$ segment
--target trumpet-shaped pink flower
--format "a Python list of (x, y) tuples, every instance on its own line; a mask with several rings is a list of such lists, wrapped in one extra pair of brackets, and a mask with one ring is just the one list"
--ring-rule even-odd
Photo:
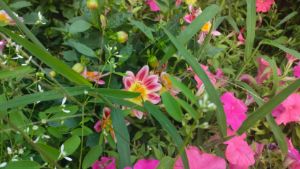
[(116, 169), (115, 158), (111, 157), (101, 157), (101, 159), (94, 162), (92, 166), (92, 169)]
[(229, 140), (224, 143), (227, 144), (227, 147), (225, 151), (225, 155), (230, 164), (230, 169), (247, 169), (247, 168), (255, 163), (254, 155), (256, 154), (254, 152), (245, 140), (244, 140), (246, 137), (246, 135), (244, 134), (240, 136), (235, 136)]
[(141, 159), (137, 161), (133, 167), (126, 167), (123, 169), (155, 169), (157, 168), (159, 164), (159, 160), (153, 159)]
[(160, 11), (160, 10), (159, 6), (158, 6), (156, 1), (154, 0), (147, 0), (147, 3), (150, 8), (151, 11), (156, 12)]
[[(272, 75), (272, 70), (269, 64), (264, 58), (260, 57), (257, 59), (258, 65), (258, 72), (256, 78), (257, 83), (260, 84), (264, 82), (265, 80), (269, 79)], [(280, 69), (277, 69), (277, 74), (280, 75), (281, 75), (281, 73)]]
[(274, 0), (256, 0), (256, 12), (260, 12), (264, 13), (269, 11), (271, 7), (275, 2)]
[[(149, 68), (148, 66), (144, 66), (135, 76), (133, 72), (127, 70), (125, 78), (124, 76), (123, 78), (123, 82), (124, 86), (127, 91), (140, 93), (140, 96), (130, 99), (129, 100), (139, 105), (142, 105), (143, 101), (149, 101), (154, 104), (158, 104), (160, 101), (160, 97), (158, 93), (156, 92), (159, 92), (162, 86), (161, 85), (158, 81), (159, 81), (159, 79), (158, 75), (149, 75)], [(133, 112), (136, 117), (141, 118), (143, 117), (143, 112), (142, 112), (135, 110)]]
[(300, 94), (296, 93), (294, 93), (292, 94), (278, 106), (275, 109), (272, 113), (273, 117), (274, 116), (277, 123), (277, 124), (281, 124), (283, 123), (285, 125), (291, 122), (300, 122), (300, 104), (299, 106), (300, 100)]
[(241, 126), (243, 122), (247, 117), (246, 113), (247, 111), (247, 107), (243, 101), (236, 98), (232, 92), (225, 92), (221, 97), (221, 102), (223, 103), (224, 109), (226, 116), (226, 120), (228, 125), (235, 131)]
[[(224, 159), (215, 155), (202, 152), (196, 147), (194, 146), (190, 146), (186, 148), (186, 153), (188, 158), (189, 168), (192, 169), (226, 169), (226, 163)], [(173, 169), (184, 169), (184, 166), (181, 157), (179, 157), (176, 161)]]
[(288, 140), (288, 152), (285, 162), (286, 166), (290, 167), (288, 168), (291, 169), (300, 169), (300, 155), (299, 151), (295, 148), (294, 147), (291, 141), (292, 140)]
[(300, 62), (298, 62), (298, 63), (295, 67), (294, 65), (293, 72), (293, 73), (296, 78), (300, 78)]

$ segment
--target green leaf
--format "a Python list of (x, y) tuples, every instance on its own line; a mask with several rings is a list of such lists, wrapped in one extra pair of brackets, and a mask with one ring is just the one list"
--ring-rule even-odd
[(192, 68), (200, 79), (201, 79), (204, 84), (206, 92), (207, 92), (210, 99), (217, 107), (217, 113), (216, 113), (218, 125), (221, 133), (225, 138), (226, 134), (226, 117), (223, 108), (223, 106), (220, 100), (219, 94), (214, 87), (211, 82), (207, 75), (195, 58), (188, 50), (184, 48), (184, 46), (180, 43), (181, 41), (175, 38), (168, 30), (164, 29), (165, 33), (166, 33), (173, 44), (175, 45), (179, 52), (183, 57), (186, 61)]
[(28, 7), (32, 5), (30, 2), (26, 1), (19, 1), (14, 3), (13, 3), (9, 5), (12, 9), (17, 10), (21, 9), (22, 8)]
[[(271, 114), (267, 114), (266, 118), (268, 123), (270, 127), (270, 129), (273, 133), (276, 140), (281, 150), (284, 154), (286, 154), (288, 149), (286, 141), (286, 137), (279, 126), (276, 123), (272, 115)], [(243, 82), (239, 82), (239, 84), (243, 86), (250, 94), (254, 99), (256, 103), (260, 106), (263, 106), (264, 102), (265, 101), (261, 98), (259, 96), (249, 85)]]
[(276, 29), (278, 27), (289, 20), (295, 16), (297, 16), (298, 12), (296, 11), (293, 12), (283, 18), (275, 27)]
[(69, 30), (71, 34), (80, 33), (80, 32), (84, 32), (90, 28), (91, 26), (91, 24), (84, 20), (77, 20), (71, 24)]
[(270, 40), (266, 39), (265, 39), (260, 42), (263, 44), (270, 45), (278, 48), (284, 51), (285, 52), (290, 54), (299, 59), (300, 59), (300, 53), (298, 51), (288, 48), (283, 45), (280, 44), (275, 41)]
[(163, 169), (172, 168), (172, 166), (173, 166), (175, 162), (173, 158), (169, 157), (164, 157), (160, 160), (159, 167), (158, 165), (157, 169)]
[(6, 165), (5, 169), (39, 169), (41, 168), (40, 164), (34, 161), (11, 161), (13, 162), (9, 162), (7, 166)]
[(265, 104), (257, 109), (255, 112), (251, 113), (238, 130), (237, 133), (240, 134), (244, 133), (247, 130), (253, 126), (260, 120), (266, 116), (268, 114), (282, 102), (291, 94), (300, 87), (300, 79), (298, 79), (283, 90), (277, 95), (275, 96), (271, 99)]
[(89, 151), (84, 158), (82, 165), (82, 168), (85, 169), (86, 169), (92, 166), (92, 165), (99, 157), (102, 153), (102, 149), (101, 145), (97, 145), (97, 146), (92, 147)]
[(33, 72), (35, 70), (31, 67), (27, 66), (21, 66), (23, 67), (18, 67), (8, 70), (1, 70), (0, 73), (0, 80), (12, 78), (21, 78)]
[(82, 128), (77, 128), (72, 131), (71, 134), (77, 136), (87, 136), (93, 133), (93, 131), (89, 128), (85, 126), (82, 126)]
[(230, 16), (226, 16), (226, 19), (230, 25), (231, 25), (235, 32), (239, 32), (239, 29), (234, 19)]
[(57, 149), (50, 146), (46, 144), (41, 143), (37, 143), (36, 146), (39, 148), (41, 157), (46, 161), (50, 162), (49, 161), (49, 160), (53, 161), (57, 161), (57, 160), (59, 156), (59, 150), (57, 150)]
[(29, 51), (33, 55), (39, 59), (50, 67), (56, 72), (59, 73), (65, 77), (69, 80), (77, 84), (91, 86), (91, 84), (79, 74), (74, 71), (64, 63), (41, 48), (16, 34), (7, 29), (0, 27), (0, 31), (6, 34)]
[(64, 147), (64, 151), (66, 152), (66, 156), (73, 154), (79, 146), (80, 145), (81, 139), (79, 137), (74, 135), (74, 136), (71, 137), (63, 143)]
[[(220, 9), (217, 5), (213, 4), (204, 9), (202, 13), (188, 26), (187, 27), (183, 32), (182, 31), (178, 37), (178, 40), (180, 40), (181, 44), (184, 45), (195, 35), (200, 31), (198, 30), (206, 24), (204, 23), (206, 23), (211, 20), (217, 15), (220, 10)], [(176, 51), (176, 48), (172, 47), (174, 46), (170, 46), (166, 48), (165, 53), (165, 54), (160, 62), (161, 62), (161, 64), (165, 63)]]
[(152, 41), (154, 41), (154, 39), (153, 34), (152, 36), (153, 29), (147, 26), (142, 22), (131, 19), (129, 19), (130, 23), (138, 28)]
[(117, 109), (113, 108), (111, 114), (112, 121), (113, 125), (113, 129), (114, 129), (117, 141), (117, 148), (119, 156), (119, 167), (117, 168), (121, 169), (125, 168), (127, 166), (131, 166), (130, 157), (130, 140), (129, 133), (127, 127), (125, 123), (125, 120), (122, 114), (122, 110)]
[(255, 35), (256, 17), (256, 1), (252, 0), (247, 0), (247, 10), (246, 27), (246, 34), (245, 51), (245, 55), (246, 59), (250, 59), (251, 56), (254, 43)]
[(175, 88), (178, 88), (186, 97), (187, 98), (194, 104), (197, 103), (197, 99), (192, 91), (185, 85), (177, 79), (172, 76), (170, 76), (170, 79)]
[(67, 45), (69, 45), (73, 47), (80, 53), (87, 56), (92, 57), (97, 57), (94, 51), (90, 48), (84, 44), (83, 44), (79, 42), (77, 42), (73, 40), (69, 40), (67, 43)]
[(200, 113), (195, 110), (192, 106), (183, 100), (179, 98), (176, 99), (177, 101), (185, 111), (189, 113), (193, 119), (194, 118), (195, 120), (199, 120), (200, 116)]
[(183, 117), (183, 114), (180, 107), (176, 101), (170, 93), (166, 92), (165, 92), (161, 94), (162, 101), (169, 115), (175, 120), (179, 122), (181, 122)]
[[(158, 107), (154, 105), (147, 101), (144, 104), (145, 109), (159, 122), (163, 129), (167, 131), (168, 133), (172, 138), (175, 144), (180, 151), (181, 149), (181, 148), (185, 146), (181, 137), (178, 133), (176, 129), (164, 114), (160, 111)], [(188, 165), (187, 157), (185, 152), (184, 149), (181, 155), (185, 167), (183, 168), (187, 169), (189, 168)]]

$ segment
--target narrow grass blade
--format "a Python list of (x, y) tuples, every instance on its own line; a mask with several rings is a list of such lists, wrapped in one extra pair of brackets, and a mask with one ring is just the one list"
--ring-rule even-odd
[[(164, 114), (160, 111), (158, 107), (154, 105), (147, 101), (144, 104), (145, 109), (159, 122), (163, 129), (167, 131), (168, 133), (172, 138), (174, 142), (178, 149), (181, 149), (184, 145), (183, 141), (181, 137), (178, 133), (176, 129)], [(189, 169), (188, 164), (187, 157), (185, 151), (181, 154), (185, 168), (185, 169)]]
[(176, 101), (170, 93), (166, 92), (165, 92), (161, 94), (162, 101), (169, 115), (175, 120), (179, 122), (181, 122), (183, 117), (183, 114), (180, 107)]
[(192, 106), (183, 100), (179, 98), (176, 99), (177, 101), (185, 111), (189, 113), (193, 119), (194, 118), (195, 120), (199, 120), (200, 116), (200, 113), (195, 110)]
[(288, 48), (283, 45), (280, 44), (276, 42), (271, 40), (266, 39), (264, 40), (260, 43), (273, 46), (278, 48), (284, 51), (285, 52), (290, 54), (299, 59), (300, 59), (300, 53), (298, 51)]
[(180, 43), (181, 41), (175, 38), (168, 30), (164, 29), (165, 32), (168, 36), (171, 41), (175, 46), (178, 50), (181, 55), (183, 56), (186, 61), (192, 68), (200, 79), (201, 79), (204, 84), (207, 94), (208, 92), (209, 97), (213, 103), (217, 106), (217, 115), (216, 113), (218, 125), (221, 133), (225, 138), (226, 134), (226, 117), (224, 112), (222, 102), (221, 104), (220, 98), (218, 93), (212, 84), (210, 80), (205, 72), (197, 61), (188, 50), (184, 48), (184, 46)]
[(174, 87), (179, 89), (181, 93), (183, 93), (187, 99), (188, 98), (193, 104), (197, 103), (197, 99), (192, 91), (185, 85), (175, 78), (171, 76), (170, 75), (170, 79), (172, 83), (173, 86), (174, 84)]
[(9, 30), (2, 27), (0, 27), (0, 31), (6, 34), (10, 37), (16, 42), (21, 45), (25, 48), (36, 57), (53, 69), (55, 71), (65, 77), (69, 80), (77, 84), (82, 85), (86, 85), (91, 86), (91, 83), (90, 83), (79, 74), (74, 71), (64, 63), (44, 50), (42, 49), (38, 46), (21, 37)]
[(252, 51), (254, 44), (255, 35), (256, 17), (256, 1), (254, 0), (247, 0), (247, 10), (246, 27), (246, 35), (245, 52), (245, 56), (246, 60), (251, 58)]
[[(270, 127), (270, 129), (273, 133), (276, 140), (281, 150), (284, 154), (286, 154), (288, 149), (286, 141), (286, 137), (279, 126), (276, 123), (272, 115), (271, 114), (267, 114), (266, 117), (268, 123)], [(262, 106), (264, 105), (264, 101), (258, 95), (248, 84), (241, 82), (238, 83), (243, 86), (250, 94), (254, 99), (256, 103), (260, 106)]]
[(33, 72), (35, 70), (31, 67), (27, 66), (23, 66), (21, 67), (17, 67), (12, 70), (1, 70), (0, 73), (0, 80), (12, 78), (18, 78), (23, 77)]
[(295, 11), (291, 13), (282, 19), (275, 27), (276, 28), (283, 24), (298, 14), (298, 13), (299, 12)]
[(243, 133), (250, 128), (256, 124), (254, 123), (256, 123), (263, 118), (268, 114), (282, 102), (291, 94), (300, 87), (300, 79), (298, 79), (283, 90), (277, 95), (273, 97), (273, 98), (250, 115), (248, 117), (244, 122), (237, 132), (238, 134), (242, 134)]
[[(202, 13), (182, 32), (178, 37), (178, 38), (183, 45), (187, 43), (192, 37), (198, 33), (200, 28), (204, 26), (204, 24), (211, 20), (217, 15), (220, 10), (220, 9), (217, 5), (213, 4), (204, 9)], [(165, 54), (160, 62), (162, 64), (166, 62), (176, 51), (176, 48), (172, 47), (174, 46), (171, 46), (167, 47)]]
[(111, 114), (113, 126), (116, 135), (117, 143), (117, 148), (119, 155), (119, 167), (117, 168), (121, 169), (125, 168), (127, 166), (131, 166), (130, 157), (130, 147), (129, 143), (130, 143), (129, 133), (127, 127), (125, 123), (125, 120), (122, 114), (123, 114), (121, 110), (113, 108)]

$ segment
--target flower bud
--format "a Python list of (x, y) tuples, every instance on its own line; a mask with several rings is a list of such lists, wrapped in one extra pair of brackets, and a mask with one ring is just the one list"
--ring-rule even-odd
[(77, 64), (73, 65), (72, 69), (76, 72), (78, 73), (82, 73), (84, 70), (84, 66), (80, 63), (75, 63)]
[(152, 56), (154, 55), (151, 56), (148, 58), (148, 62), (151, 67), (152, 68), (156, 68), (157, 66), (158, 68), (159, 62), (156, 57), (157, 56)]
[(99, 9), (97, 8), (99, 7), (98, 0), (87, 0), (87, 7), (91, 10)]
[(128, 39), (128, 34), (127, 33), (123, 31), (119, 31), (118, 33), (117, 31), (117, 41), (120, 43), (125, 43)]
[(56, 72), (52, 70), (52, 71), (49, 72), (49, 74), (53, 79), (56, 75)]

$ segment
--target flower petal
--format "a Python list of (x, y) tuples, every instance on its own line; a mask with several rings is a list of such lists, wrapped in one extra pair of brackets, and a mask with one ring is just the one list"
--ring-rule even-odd
[(136, 78), (137, 80), (142, 81), (148, 76), (149, 72), (149, 68), (146, 64), (146, 66), (142, 67), (138, 73), (137, 72)]
[(161, 100), (159, 95), (155, 93), (151, 93), (147, 95), (147, 101), (148, 99), (151, 103), (155, 104), (158, 104), (160, 101)]

